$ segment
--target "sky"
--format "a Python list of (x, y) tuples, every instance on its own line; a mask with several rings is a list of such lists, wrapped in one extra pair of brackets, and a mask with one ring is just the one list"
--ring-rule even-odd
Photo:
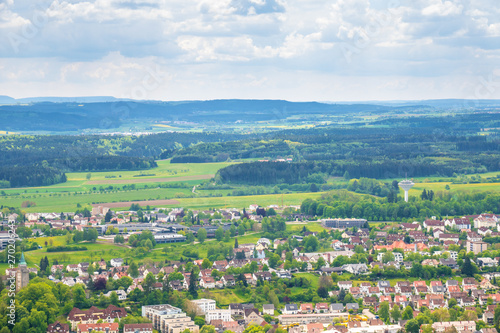
[(500, 98), (500, 3), (496, 0), (161, 0), (56, 0), (0, 0), (0, 94), (16, 98), (44, 96), (111, 96), (122, 98), (165, 100), (196, 100), (238, 98), (302, 101), (414, 100), (448, 98), (487, 99)]

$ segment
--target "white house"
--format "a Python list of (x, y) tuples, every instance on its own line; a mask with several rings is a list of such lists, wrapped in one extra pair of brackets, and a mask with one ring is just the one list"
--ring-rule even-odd
[(110, 263), (112, 267), (118, 267), (122, 266), (124, 261), (123, 260), (122, 258), (115, 258), (110, 260)]

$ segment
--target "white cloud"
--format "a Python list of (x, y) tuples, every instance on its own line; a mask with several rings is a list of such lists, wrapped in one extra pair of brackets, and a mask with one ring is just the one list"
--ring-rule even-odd
[[(149, 68), (158, 66), (163, 73), (169, 73), (161, 89), (149, 92), (152, 97), (162, 99), (240, 97), (282, 98), (312, 100), (399, 98), (458, 97), (465, 95), (479, 76), (491, 73), (497, 66), (500, 55), (500, 11), (495, 0), (336, 0), (330, 2), (319, 0), (158, 0), (43, 0), (34, 8), (31, 0), (8, 0), (0, 4), (0, 75), (1, 93), (19, 97), (27, 95), (123, 95), (141, 83)], [(339, 45), (347, 46), (352, 53), (348, 61)], [(348, 89), (358, 89), (356, 94)]]
[(460, 3), (456, 3), (452, 1), (445, 1), (440, 0), (431, 2), (433, 3), (426, 7), (422, 10), (422, 14), (426, 16), (447, 16), (458, 15), (462, 13), (464, 7)]

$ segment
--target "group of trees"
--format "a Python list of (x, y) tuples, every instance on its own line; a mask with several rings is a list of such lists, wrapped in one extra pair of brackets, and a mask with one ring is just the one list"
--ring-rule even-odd
[(459, 193), (452, 194), (440, 192), (435, 194), (432, 201), (415, 197), (411, 197), (408, 203), (401, 201), (397, 203), (392, 203), (388, 202), (387, 198), (376, 198), (365, 196), (359, 196), (353, 195), (347, 192), (337, 191), (322, 196), (322, 198), (317, 200), (309, 199), (304, 200), (301, 206), (301, 210), (304, 214), (313, 215), (331, 218), (335, 217), (348, 218), (364, 218), (368, 220), (377, 221), (399, 220), (411, 218), (412, 219), (420, 219), (432, 216), (462, 216), (482, 213), (486, 211), (500, 211), (499, 203), (500, 201), (500, 194), (491, 192)]

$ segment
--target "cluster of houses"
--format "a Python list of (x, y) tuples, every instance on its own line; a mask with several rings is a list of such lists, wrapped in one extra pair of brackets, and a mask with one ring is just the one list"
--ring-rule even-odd
[[(388, 302), (390, 307), (411, 305), (417, 315), (422, 306), (430, 309), (447, 308), (452, 300), (465, 309), (478, 305), (486, 307), (482, 318), (488, 325), (493, 323), (495, 309), (491, 305), (500, 304), (500, 293), (491, 281), (500, 277), (500, 273), (484, 273), (480, 281), (473, 278), (429, 281), (399, 281), (392, 285), (387, 281), (368, 282), (338, 281), (336, 290), (329, 291), (331, 296), (340, 296), (341, 289), (360, 302), (346, 303), (286, 304), (275, 309), (273, 304), (264, 304), (260, 311), (251, 304), (232, 304), (226, 309), (217, 309), (215, 300), (192, 300), (193, 305), (205, 319), (206, 323), (214, 326), (219, 333), (228, 330), (241, 333), (248, 325), (268, 325), (264, 317), (268, 315), (275, 317), (293, 333), (318, 333), (324, 330), (341, 333), (396, 333), (404, 327), (404, 322), (386, 325), (376, 318), (360, 317), (353, 321), (350, 316), (368, 308), (378, 309), (382, 302)], [(372, 233), (365, 228), (366, 220), (358, 219), (322, 220), (324, 228), (342, 228), (342, 240), (332, 240), (330, 251), (308, 253), (300, 246), (291, 250), (293, 259), (302, 264), (302, 269), (320, 274), (345, 274), (360, 275), (367, 274), (376, 267), (382, 269), (389, 267), (411, 269), (414, 263), (406, 257), (411, 253), (419, 253), (427, 257), (420, 263), (424, 266), (457, 268), (458, 253), (453, 245), (458, 245), (477, 255), (489, 248), (483, 237), (500, 237), (498, 216), (491, 214), (439, 220), (397, 224), (398, 234), (388, 229)], [(214, 261), (211, 267), (203, 267), (203, 260), (192, 261), (200, 268), (197, 279), (199, 288), (208, 289), (234, 287), (242, 277), (226, 273), (231, 267), (240, 268), (250, 264), (257, 267), (254, 273), (243, 274), (244, 281), (251, 286), (256, 285), (259, 280), (268, 281), (274, 278), (291, 279), (296, 270), (282, 264), (272, 268), (270, 264), (269, 252), (274, 252), (282, 245), (288, 243), (288, 239), (273, 239), (261, 238), (254, 244), (240, 244), (234, 251), (234, 258)], [(102, 224), (102, 217), (108, 212), (106, 208), (95, 207), (89, 219), (74, 215), (70, 220), (61, 220), (61, 214), (29, 214), (27, 224), (49, 223), (58, 228), (97, 228), (100, 235), (105, 235), (107, 227), (117, 228), (120, 234), (129, 234), (151, 229), (158, 241), (183, 241), (182, 236), (176, 233), (189, 227), (174, 223), (183, 213), (183, 209), (174, 209), (165, 213), (154, 212), (146, 214), (147, 219), (153, 219), (156, 223), (124, 223), (128, 218), (118, 219), (115, 214), (116, 224)], [(69, 324), (57, 322), (49, 326), (48, 333), (100, 331), (110, 333), (118, 332), (117, 320), (127, 315), (124, 309), (110, 305), (104, 310), (93, 307), (88, 310), (73, 309), (68, 316)], [(50, 266), (51, 280), (71, 286), (80, 283), (87, 285), (89, 280), (110, 279), (117, 280), (129, 275), (129, 267), (123, 258), (114, 258), (108, 262), (101, 260), (91, 264), (99, 269), (89, 275), (89, 263)], [(138, 324), (124, 327), (124, 332), (151, 333), (153, 329), (170, 333), (180, 333), (186, 329), (198, 333), (199, 327), (181, 310), (167, 304), (142, 307), (142, 315), (151, 320), (151, 324)], [(110, 291), (107, 296), (115, 291), (121, 301), (136, 289), (143, 290), (144, 279), (150, 273), (157, 277), (162, 273), (171, 288), (179, 291), (188, 289), (191, 277), (189, 272), (180, 272), (175, 279), (168, 278), (185, 263), (172, 261), (167, 265), (139, 267), (139, 276), (132, 278), (132, 285), (125, 290)], [(212, 237), (219, 226), (230, 228), (222, 220), (237, 220), (243, 217), (237, 210), (221, 210), (222, 221), (201, 221), (200, 226), (190, 227), (195, 233), (202, 225)], [(370, 263), (346, 264), (336, 268), (334, 262), (340, 256), (352, 258), (360, 246), (366, 251), (379, 251)], [(438, 333), (443, 332), (452, 324), (459, 333), (474, 332), (471, 322), (433, 323), (434, 330)], [(497, 267), (500, 258), (478, 257), (474, 262), (480, 267)], [(291, 236), (300, 242), (306, 235), (318, 236), (314, 231)], [(152, 289), (163, 289), (163, 282), (155, 282)], [(136, 212), (116, 212), (123, 216), (132, 216)], [(385, 261), (387, 252), (392, 252), (393, 260)], [(283, 252), (278, 254), (284, 263), (287, 253)], [(440, 251), (433, 250), (433, 256), (428, 252), (437, 245)], [(15, 270), (6, 270), (7, 275), (15, 274)], [(214, 211), (206, 211), (205, 215), (213, 215)], [(251, 215), (255, 221), (259, 220), (258, 215)], [(316, 264), (322, 260), (321, 268)], [(338, 321), (342, 325), (332, 325)]]
[[(128, 314), (125, 309), (110, 304), (106, 309), (100, 309), (94, 306), (93, 306), (87, 310), (82, 310), (77, 308), (73, 308), (68, 315), (67, 318), (68, 323), (64, 323), (57, 321), (49, 325), (47, 329), (47, 333), (67, 333), (71, 332), (82, 333), (96, 332), (119, 333), (119, 320), (125, 318)], [(153, 333), (153, 323), (145, 323), (143, 324), (124, 324), (123, 331), (125, 333)]]

